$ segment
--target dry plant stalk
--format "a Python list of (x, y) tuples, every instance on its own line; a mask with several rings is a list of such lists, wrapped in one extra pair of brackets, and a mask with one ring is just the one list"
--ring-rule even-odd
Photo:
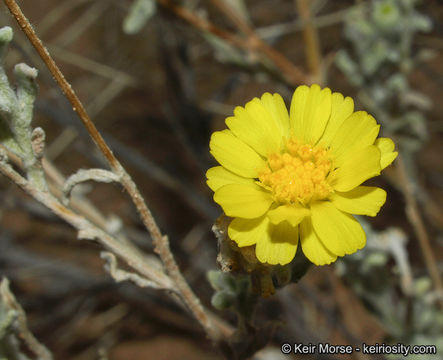
[(304, 40), (306, 48), (306, 56), (308, 67), (314, 81), (314, 82), (322, 84), (324, 80), (321, 62), (321, 54), (318, 35), (317, 30), (313, 25), (313, 21), (311, 11), (311, 2), (308, 0), (297, 0), (297, 8), (300, 16), (304, 25), (303, 30)]
[(0, 342), (2, 342), (2, 360), (7, 355), (19, 359), (27, 360), (29, 359), (23, 352), (21, 342), (33, 353), (37, 356), (39, 360), (53, 360), (52, 355), (48, 349), (36, 339), (27, 326), (27, 320), (25, 312), (14, 296), (9, 287), (9, 279), (4, 276), (0, 284), (0, 310), (2, 321), (0, 331)]
[[(443, 286), (434, 254), (431, 247), (429, 237), (424, 223), (421, 216), (414, 193), (412, 185), (407, 173), (402, 154), (400, 152), (397, 162), (397, 174), (402, 190), (406, 203), (406, 214), (414, 229), (414, 231), (419, 241), (419, 244), (422, 251), (426, 266), (433, 283), (435, 289), (439, 295), (439, 299), (442, 299), (443, 293)], [(438, 301), (443, 305), (443, 300)]]
[(169, 0), (155, 0), (160, 4), (179, 17), (201, 31), (208, 32), (216, 36), (241, 49), (263, 55), (273, 62), (283, 75), (285, 81), (294, 86), (301, 84), (310, 84), (311, 80), (308, 76), (285, 56), (280, 52), (271, 47), (261, 39), (255, 31), (236, 14), (222, 1), (216, 0), (212, 0), (213, 4), (219, 8), (237, 27), (238, 29), (246, 35), (246, 39), (219, 28), (207, 20), (202, 18), (183, 7), (176, 4)]
[[(6, 5), (52, 74), (65, 95), (80, 118), (92, 138), (104, 156), (114, 174), (118, 177), (119, 181), (128, 193), (153, 241), (156, 250), (168, 275), (159, 276), (159, 280), (163, 278), (161, 287), (168, 288), (178, 295), (206, 331), (207, 335), (214, 341), (218, 341), (230, 335), (230, 329), (211, 318), (189, 286), (179, 269), (170, 248), (168, 239), (160, 230), (137, 186), (110, 149), (90, 118), (81, 102), (70, 85), (33, 29), (30, 23), (21, 10), (15, 0), (4, 0)], [(95, 226), (86, 219), (76, 214), (64, 206), (47, 192), (41, 191), (15, 171), (6, 162), (6, 157), (3, 152), (1, 167), (1, 172), (13, 181), (34, 198), (45, 205), (63, 219), (79, 230), (79, 238), (98, 238), (107, 248), (115, 253), (143, 275), (151, 279), (156, 277), (152, 273), (153, 269), (148, 268), (143, 260), (134, 252), (127, 249), (110, 235)]]

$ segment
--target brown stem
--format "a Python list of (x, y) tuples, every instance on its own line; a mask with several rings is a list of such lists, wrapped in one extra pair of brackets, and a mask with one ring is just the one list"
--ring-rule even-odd
[(4, 0), (6, 5), (54, 77), (58, 84), (85, 126), (88, 132), (103, 154), (112, 170), (121, 177), (121, 183), (130, 196), (138, 211), (145, 226), (151, 235), (155, 246), (156, 251), (159, 255), (169, 275), (174, 281), (180, 295), (190, 310), (206, 331), (209, 337), (216, 341), (222, 337), (220, 330), (217, 326), (209, 317), (199, 300), (193, 292), (184, 278), (179, 269), (171, 252), (167, 238), (163, 236), (135, 183), (114, 155), (89, 117), (83, 105), (66, 79), (33, 29), (29, 21), (25, 16), (18, 5), (15, 0)]
[(427, 268), (433, 282), (435, 290), (441, 294), (443, 290), (442, 282), (433, 252), (430, 243), (429, 237), (424, 223), (421, 217), (415, 197), (412, 184), (408, 177), (402, 154), (399, 153), (396, 163), (397, 174), (402, 187), (406, 203), (406, 214), (413, 227), (421, 248)]
[(6, 5), (20, 26), (22, 30), (28, 38), (48, 68), (63, 92), (73, 106), (73, 110), (77, 113), (93, 139), (110, 164), (112, 168), (116, 167), (118, 162), (91, 120), (90, 119), (83, 105), (66, 79), (35, 32), (32, 26), (19, 7), (15, 0), (4, 0)]
[(225, 14), (230, 21), (242, 32), (250, 38), (258, 37), (258, 36), (252, 27), (240, 16), (234, 10), (226, 1), (222, 0), (210, 0), (221, 12)]
[[(21, 339), (22, 339), (27, 346), (36, 356), (40, 360), (52, 360), (54, 355), (42, 344), (37, 340), (28, 327), (26, 315), (21, 305), (17, 301), (14, 294), (11, 291), (9, 287), (9, 279), (4, 276), (0, 284), (0, 300), (2, 304), (2, 307), (6, 306), (5, 312), (10, 309), (14, 310), (16, 314), (16, 320), (12, 323), (14, 323), (12, 331)], [(17, 358), (22, 358), (21, 353), (17, 354)], [(8, 328), (8, 338), (11, 336)]]
[(311, 2), (308, 0), (297, 0), (297, 8), (301, 19), (304, 25), (303, 33), (306, 50), (306, 56), (308, 67), (313, 79), (317, 82), (322, 83), (323, 81), (322, 77), (321, 60), (321, 52), (320, 50), (318, 34), (316, 29), (313, 25), (310, 6)]
[(310, 80), (308, 76), (280, 52), (271, 47), (260, 38), (253, 29), (240, 18), (223, 2), (215, 0), (213, 2), (239, 29), (247, 35), (246, 39), (219, 28), (208, 21), (169, 0), (156, 0), (164, 7), (193, 26), (197, 29), (208, 32), (220, 38), (237, 47), (247, 51), (252, 51), (256, 53), (265, 55), (281, 72), (286, 81), (294, 86), (301, 84), (309, 84)]

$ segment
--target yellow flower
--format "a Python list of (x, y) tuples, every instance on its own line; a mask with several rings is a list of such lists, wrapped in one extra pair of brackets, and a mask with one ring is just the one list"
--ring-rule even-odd
[(207, 173), (207, 185), (215, 192), (214, 199), (222, 208), (226, 215), (233, 218), (228, 229), (229, 236), (240, 247), (255, 245), (256, 256), (261, 263), (286, 265), (294, 258), (299, 241), (304, 255), (313, 263), (319, 265), (329, 264), (341, 256), (351, 254), (364, 247), (366, 236), (360, 224), (351, 214), (375, 216), (386, 199), (386, 191), (376, 187), (360, 186), (364, 181), (377, 175), (397, 157), (393, 141), (388, 138), (377, 138), (380, 127), (372, 116), (363, 111), (354, 112), (354, 100), (339, 93), (332, 93), (329, 88), (321, 89), (317, 84), (310, 87), (300, 86), (294, 91), (289, 114), (281, 95), (265, 93), (260, 99), (255, 98), (244, 107), (235, 107), (234, 116), (225, 119), (229, 129), (213, 133), (210, 142), (210, 152), (221, 165), (209, 169)]

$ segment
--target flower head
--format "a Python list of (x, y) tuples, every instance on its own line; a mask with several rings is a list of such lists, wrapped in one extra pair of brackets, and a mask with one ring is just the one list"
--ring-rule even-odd
[(221, 165), (207, 171), (208, 186), (215, 192), (214, 199), (222, 208), (226, 215), (233, 218), (228, 228), (229, 237), (240, 247), (255, 245), (256, 258), (262, 263), (286, 265), (294, 258), (299, 242), (305, 256), (313, 263), (319, 265), (329, 264), (341, 256), (351, 254), (364, 247), (366, 240), (364, 231), (352, 214), (375, 216), (386, 199), (386, 193), (383, 189), (361, 185), (364, 181), (377, 175), (397, 157), (393, 141), (388, 138), (377, 138), (380, 127), (372, 116), (363, 111), (354, 112), (354, 100), (339, 93), (332, 93), (329, 88), (321, 89), (317, 84), (310, 87), (302, 85), (294, 91), (289, 114), (281, 95), (265, 93), (260, 99), (255, 98), (243, 107), (235, 107), (234, 116), (225, 119), (229, 129), (213, 133), (210, 142), (210, 152)]

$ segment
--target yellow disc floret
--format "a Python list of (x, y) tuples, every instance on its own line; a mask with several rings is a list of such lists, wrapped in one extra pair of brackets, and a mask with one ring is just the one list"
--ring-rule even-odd
[(327, 177), (331, 170), (332, 164), (328, 151), (320, 145), (313, 146), (309, 144), (304, 144), (294, 138), (290, 138), (287, 142), (285, 148), (282, 152), (271, 154), (267, 160), (267, 166), (259, 172), (259, 179), (262, 185), (271, 190), (275, 201), (284, 204), (298, 202), (305, 205), (314, 200), (320, 200), (325, 198), (331, 193), (332, 189), (327, 180)]

